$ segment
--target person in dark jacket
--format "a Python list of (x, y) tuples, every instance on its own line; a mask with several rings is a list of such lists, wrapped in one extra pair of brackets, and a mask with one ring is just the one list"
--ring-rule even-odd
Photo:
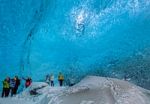
[(45, 80), (47, 84), (50, 84), (50, 77), (48, 73), (46, 76), (46, 80)]
[(20, 80), (17, 75), (16, 77), (15, 75), (15, 81), (16, 81), (14, 90), (14, 94), (17, 94), (18, 88), (20, 85)]

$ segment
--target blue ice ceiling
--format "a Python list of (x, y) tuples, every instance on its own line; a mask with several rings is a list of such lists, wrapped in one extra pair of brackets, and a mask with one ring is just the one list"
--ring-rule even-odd
[[(92, 73), (96, 70), (104, 70), (104, 74), (111, 76), (115, 73), (115, 77), (121, 78), (125, 74), (123, 73), (128, 73), (131, 78), (133, 72), (129, 73), (134, 67), (137, 72), (135, 76), (139, 78), (144, 78), (145, 74), (137, 74), (141, 70), (145, 73), (150, 73), (149, 65), (150, 57), (150, 1), (148, 0), (0, 0), (0, 73), (2, 78), (8, 75), (13, 75), (18, 74), (22, 76), (31, 75), (35, 80), (37, 77), (42, 78), (47, 73), (54, 72), (52, 73), (56, 74), (60, 71), (70, 74), (67, 75), (72, 75), (74, 74), (80, 76)], [(138, 60), (140, 56), (142, 62)], [(135, 63), (134, 65), (130, 63)], [(150, 77), (145, 77), (148, 79)]]

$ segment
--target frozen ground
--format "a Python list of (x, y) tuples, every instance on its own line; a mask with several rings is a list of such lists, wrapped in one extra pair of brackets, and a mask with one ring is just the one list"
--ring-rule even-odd
[[(128, 82), (116, 79), (99, 77), (93, 76), (89, 76), (84, 79), (79, 83), (72, 87), (51, 87), (46, 84), (47, 83), (37, 82), (33, 83), (31, 87), (15, 97), (11, 98), (7, 98), (1, 99), (0, 97), (0, 104), (150, 104), (150, 91), (144, 89), (134, 85)], [(34, 89), (37, 88), (37, 95), (32, 95), (32, 97), (29, 93), (30, 90)]]

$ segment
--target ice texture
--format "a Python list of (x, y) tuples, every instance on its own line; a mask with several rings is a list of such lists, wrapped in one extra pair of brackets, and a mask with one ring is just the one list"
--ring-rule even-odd
[(77, 0), (8, 0), (0, 0), (0, 76), (0, 80), (2, 80), (7, 76), (19, 75), (20, 77), (31, 76), (35, 80), (42, 80), (47, 73), (53, 73), (56, 77), (59, 71), (64, 73), (67, 84), (72, 80), (77, 83), (82, 77), (88, 75), (96, 75), (114, 77), (122, 79), (125, 78), (145, 88), (149, 88), (150, 84), (150, 13), (150, 0)]

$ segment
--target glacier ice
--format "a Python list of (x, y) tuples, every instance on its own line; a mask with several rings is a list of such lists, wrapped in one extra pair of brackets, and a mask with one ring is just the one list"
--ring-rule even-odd
[[(1, 104), (15, 104), (19, 103), (26, 104), (71, 104), (69, 103), (76, 104), (150, 104), (150, 91), (142, 88), (130, 83), (129, 82), (111, 78), (99, 77), (93, 76), (89, 76), (85, 78), (80, 82), (74, 86), (70, 87), (51, 87), (46, 84), (47, 83), (39, 82), (35, 82), (27, 89), (20, 94), (16, 96), (17, 97), (2, 99), (1, 97), (0, 100)], [(36, 88), (37, 89), (38, 95), (33, 96), (29, 95), (29, 91), (33, 89)]]
[(35, 80), (41, 80), (48, 73), (52, 73), (56, 74), (61, 71), (64, 72), (66, 79), (72, 78), (78, 81), (84, 76), (89, 75), (97, 75), (121, 78), (127, 77), (130, 81), (149, 89), (150, 81), (149, 73), (150, 74), (150, 29), (150, 0), (129, 0), (125, 1), (119, 0), (73, 0), (37, 0), (15, 0), (0, 0), (0, 72), (0, 81), (6, 76), (10, 76), (19, 75), (20, 77), (25, 76), (31, 76)]

